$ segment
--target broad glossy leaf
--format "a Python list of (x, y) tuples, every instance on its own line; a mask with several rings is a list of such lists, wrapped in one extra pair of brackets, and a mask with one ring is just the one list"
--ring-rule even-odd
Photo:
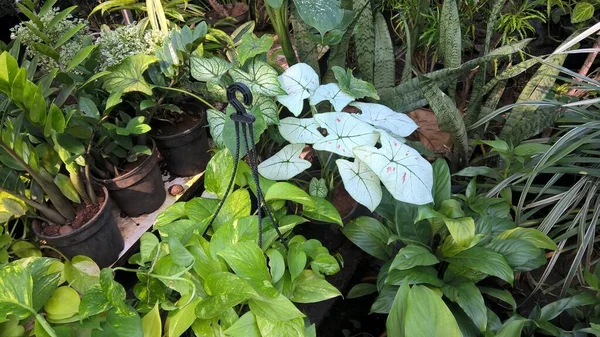
[(571, 23), (574, 24), (586, 21), (593, 17), (595, 8), (593, 4), (589, 2), (579, 1), (575, 5), (572, 11), (571, 16)]
[(391, 258), (393, 249), (388, 243), (388, 241), (392, 233), (389, 229), (374, 218), (366, 217), (360, 217), (345, 226), (342, 231), (346, 237), (352, 241), (356, 245), (369, 254), (381, 260), (385, 261)]
[(182, 267), (188, 267), (194, 263), (194, 258), (176, 237), (170, 236), (168, 240), (169, 253), (176, 264)]
[(374, 172), (364, 163), (357, 159), (355, 159), (353, 163), (343, 159), (338, 159), (336, 162), (338, 169), (346, 190), (354, 200), (365, 206), (373, 213), (382, 200), (382, 192), (380, 180)]
[(229, 309), (254, 296), (257, 296), (253, 289), (246, 281), (232, 273), (226, 272), (210, 274), (205, 280), (204, 287), (209, 297), (200, 302), (196, 307), (196, 314), (199, 319), (209, 319), (217, 317), (224, 312)]
[(537, 229), (533, 228), (528, 228), (518, 227), (511, 229), (507, 230), (499, 234), (494, 240), (511, 239), (520, 239), (528, 242), (532, 244), (538, 248), (550, 250), (556, 250), (557, 246), (555, 242), (546, 235)]
[(457, 337), (462, 337), (462, 334), (451, 312), (437, 293), (427, 287), (418, 285), (412, 287), (408, 295), (405, 323), (405, 330), (406, 336), (415, 337), (429, 337), (434, 336)]
[(94, 285), (99, 283), (100, 268), (98, 266), (93, 260), (85, 256), (74, 256), (71, 261), (65, 261), (64, 268), (64, 275), (66, 280), (70, 285), (72, 287), (80, 293), (84, 294)]
[(197, 318), (195, 313), (196, 307), (202, 299), (200, 298), (196, 298), (189, 303), (183, 307), (175, 311), (170, 312), (165, 322), (165, 337), (178, 337), (184, 334), (192, 325)]
[(255, 315), (250, 311), (242, 315), (236, 322), (223, 332), (228, 336), (235, 337), (262, 337), (259, 329), (258, 328)]
[(355, 116), (361, 120), (377, 127), (388, 131), (396, 135), (403, 137), (409, 136), (411, 134), (419, 127), (407, 114), (396, 112), (384, 105), (372, 103), (354, 102), (351, 105), (361, 110), (361, 113)]
[(212, 226), (214, 230), (218, 230), (220, 226), (232, 220), (241, 218), (249, 216), (251, 212), (251, 205), (250, 194), (248, 190), (244, 189), (239, 189), (231, 193), (228, 197), (224, 203), (222, 208), (220, 212), (217, 216)]
[(296, 8), (300, 17), (304, 23), (318, 30), (321, 35), (324, 36), (326, 32), (336, 28), (342, 22), (343, 16), (343, 12), (340, 6), (340, 1), (336, 0), (296, 0), (295, 2)]
[(111, 308), (111, 305), (106, 297), (103, 292), (100, 285), (98, 284), (89, 288), (87, 292), (83, 296), (80, 303), (79, 310), (79, 315), (81, 319), (85, 319), (92, 316), (99, 314), (108, 310)]
[(157, 57), (140, 54), (127, 57), (119, 64), (109, 68), (110, 73), (104, 76), (103, 88), (112, 93), (116, 93), (141, 92), (150, 96), (152, 95), (152, 86), (146, 82), (143, 75), (150, 65), (158, 61)]
[(490, 249), (502, 255), (511, 267), (516, 271), (530, 271), (546, 263), (545, 252), (536, 247), (532, 243), (519, 239), (508, 239), (504, 240), (495, 240), (486, 244), (485, 247)]
[(444, 221), (454, 240), (457, 244), (464, 247), (468, 247), (475, 235), (475, 226), (473, 218), (467, 217), (457, 219), (445, 218)]
[(469, 317), (481, 332), (485, 332), (487, 327), (487, 309), (480, 291), (475, 285), (474, 283), (466, 282), (465, 283), (455, 284), (446, 284), (442, 289), (444, 295), (454, 302), (458, 304)]
[(159, 245), (159, 240), (153, 233), (147, 232), (141, 236), (140, 241), (140, 246), (141, 262), (144, 263), (152, 260), (152, 259), (156, 253), (156, 250)]
[(458, 267), (465, 267), (487, 274), (495, 276), (502, 279), (511, 284), (513, 283), (514, 277), (513, 270), (512, 270), (503, 256), (489, 249), (480, 247), (473, 247), (460, 253), (452, 257), (446, 259), (452, 264), (454, 264)]
[(502, 325), (502, 328), (496, 333), (495, 337), (506, 337), (521, 336), (522, 329), (525, 323), (526, 323), (530, 320), (515, 316), (514, 316)]
[(277, 297), (272, 298), (252, 299), (248, 301), (250, 309), (257, 317), (259, 316), (274, 321), (285, 321), (300, 317), (304, 317), (304, 314), (298, 310), (292, 302), (282, 294), (278, 294)]
[(56, 289), (48, 300), (44, 305), (44, 309), (48, 316), (48, 319), (55, 321), (63, 320), (75, 316), (79, 312), (80, 298), (78, 293), (72, 288), (67, 286), (63, 286)]
[(500, 300), (510, 305), (512, 309), (513, 312), (515, 312), (517, 308), (517, 305), (515, 300), (510, 291), (506, 290), (493, 288), (483, 287), (478, 287), (481, 293), (495, 298)]
[(409, 203), (416, 204), (426, 204), (433, 201), (432, 192), (433, 182), (432, 167), (430, 163), (426, 160), (415, 150), (384, 132), (381, 132), (381, 136), (380, 140), (383, 146), (380, 149), (370, 146), (355, 147), (353, 151), (357, 158), (364, 162), (379, 177), (381, 181), (395, 199)]
[(279, 132), (284, 139), (293, 144), (301, 143), (312, 144), (324, 138), (322, 134), (318, 130), (319, 125), (314, 118), (300, 118), (288, 117), (281, 120), (279, 124)]
[(315, 115), (315, 119), (320, 127), (327, 130), (327, 136), (314, 144), (315, 150), (323, 150), (335, 153), (347, 157), (354, 157), (354, 149), (361, 146), (373, 146), (377, 143), (378, 135), (372, 126), (355, 118), (351, 113), (329, 112)]
[(157, 302), (151, 311), (146, 314), (142, 319), (142, 328), (144, 337), (162, 337), (162, 322), (159, 311), (159, 306)]
[(596, 303), (593, 294), (582, 292), (578, 294), (571, 297), (561, 299), (546, 305), (547, 306), (542, 307), (539, 319), (541, 321), (549, 321), (553, 319), (559, 315), (564, 311), (569, 309), (592, 304)]
[(294, 279), (293, 292), (291, 298), (292, 301), (298, 303), (314, 303), (326, 300), (334, 297), (341, 296), (341, 292), (324, 279), (319, 277), (311, 270), (304, 270)]
[(438, 277), (437, 270), (430, 266), (417, 266), (410, 269), (404, 270), (390, 269), (386, 279), (385, 280), (385, 285), (392, 285), (396, 286), (400, 285), (404, 282), (408, 282), (410, 284), (429, 284), (438, 287), (442, 287), (444, 283)]
[(215, 110), (211, 109), (207, 109), (207, 119), (209, 126), (210, 130), (210, 134), (217, 147), (223, 149), (225, 145), (223, 138), (223, 130), (225, 123), (226, 118), (226, 114), (220, 111)]
[(106, 321), (108, 328), (105, 324), (102, 328), (105, 329), (109, 329), (113, 330), (117, 337), (144, 337), (143, 332), (141, 319), (137, 312), (132, 307), (128, 306), (128, 313), (120, 313), (114, 309), (110, 310), (106, 317)]
[(375, 284), (367, 283), (359, 283), (352, 287), (345, 298), (347, 299), (351, 299), (360, 297), (372, 294), (377, 292), (377, 288)]
[(54, 182), (60, 190), (64, 196), (75, 203), (80, 203), (80, 197), (70, 179), (70, 178), (63, 174), (59, 173), (54, 178)]
[(237, 69), (231, 69), (229, 72), (234, 81), (244, 83), (250, 88), (253, 93), (270, 97), (280, 95), (284, 93), (279, 83), (276, 70), (266, 63), (255, 58), (248, 63), (247, 72)]
[(285, 261), (283, 256), (278, 250), (274, 249), (270, 249), (265, 252), (269, 258), (269, 265), (273, 283), (277, 283), (283, 276), (285, 271)]
[(339, 213), (335, 207), (332, 203), (323, 198), (317, 197), (311, 197), (314, 202), (314, 206), (310, 205), (305, 205), (302, 211), (302, 215), (308, 218), (323, 222), (340, 224), (338, 225), (342, 226), (343, 224), (342, 219)]
[(405, 337), (405, 328), (406, 312), (408, 308), (408, 296), (410, 291), (409, 282), (403, 282), (395, 296), (388, 316), (386, 321), (386, 325), (387, 331), (390, 336)]
[(249, 216), (229, 221), (217, 229), (211, 238), (210, 243), (210, 253), (214, 260), (218, 258), (218, 253), (240, 242), (253, 241), (253, 242), (257, 241), (258, 235), (258, 220), (257, 216)]
[(287, 256), (287, 263), (290, 274), (291, 280), (294, 281), (297, 276), (301, 274), (305, 267), (307, 262), (307, 256), (305, 252), (301, 249), (301, 245), (297, 243), (290, 244)]
[(288, 68), (283, 74), (278, 77), (279, 82), (286, 94), (277, 96), (277, 100), (296, 116), (299, 116), (303, 108), (304, 100), (312, 95), (319, 86), (319, 77), (312, 67), (304, 63), (298, 63)]
[(352, 96), (345, 92), (341, 90), (338, 84), (332, 83), (328, 84), (320, 85), (310, 97), (310, 104), (314, 106), (321, 102), (326, 100), (330, 102), (336, 111), (339, 112), (347, 106), (351, 102), (356, 98)]
[(450, 199), (452, 195), (451, 190), (451, 177), (450, 170), (446, 162), (443, 158), (439, 158), (432, 164), (433, 170), (433, 193), (434, 203), (437, 209), (441, 206), (444, 201)]
[(206, 176), (204, 182), (205, 190), (210, 193), (216, 195), (221, 199), (224, 195), (228, 186), (231, 176), (233, 173), (233, 158), (230, 152), (226, 149), (222, 149), (217, 152), (210, 160), (206, 168)]
[(258, 165), (258, 170), (260, 174), (266, 178), (274, 180), (288, 180), (300, 173), (311, 167), (312, 164), (308, 161), (300, 158), (300, 155), (304, 149), (305, 144), (289, 144), (274, 155)]
[(106, 298), (115, 309), (121, 314), (126, 314), (129, 312), (129, 308), (125, 302), (126, 294), (125, 290), (122, 285), (115, 281), (113, 277), (113, 271), (110, 269), (103, 269), (100, 274), (100, 285), (104, 294)]
[(315, 256), (313, 254), (313, 259), (310, 263), (311, 269), (320, 276), (322, 274), (328, 275), (332, 275), (340, 271), (340, 266), (336, 258), (331, 255), (327, 252), (323, 252)]
[(30, 272), (21, 266), (7, 265), (0, 269), (0, 318), (4, 319), (8, 315), (14, 315), (21, 319), (28, 317), (33, 309), (28, 309), (33, 307), (32, 293), (33, 283)]
[(390, 269), (407, 270), (412, 268), (416, 266), (426, 266), (433, 265), (439, 263), (438, 259), (426, 248), (422, 246), (413, 244), (409, 244), (401, 249), (397, 254), (391, 264)]
[(343, 68), (337, 66), (333, 66), (332, 70), (337, 81), (341, 89), (357, 99), (361, 99), (365, 97), (370, 97), (379, 101), (379, 97), (375, 88), (374, 85), (364, 80), (358, 79), (353, 76), (352, 69), (347, 69), (345, 72)]
[(211, 81), (216, 82), (220, 81), (221, 77), (229, 71), (233, 66), (233, 65), (222, 58), (216, 57), (207, 58), (196, 56), (192, 56), (190, 59), (190, 63), (191, 75), (197, 80), (203, 82), (207, 82)]
[(241, 41), (242, 41), (236, 48), (239, 59), (240, 64), (243, 65), (245, 64), (247, 60), (255, 56), (268, 52), (273, 44), (273, 37), (269, 34), (264, 34), (259, 38), (252, 33), (247, 33), (242, 36)]
[(290, 183), (286, 182), (278, 182), (270, 186), (265, 196), (265, 202), (271, 202), (277, 200), (287, 200), (291, 201), (310, 207), (315, 207), (315, 202), (310, 195), (300, 188)]
[(261, 317), (260, 314), (256, 316), (257, 325), (262, 336), (275, 336), (298, 337), (305, 337), (305, 329), (304, 320), (301, 318), (297, 318), (289, 320), (278, 321), (274, 321), (270, 319)]
[(278, 293), (271, 283), (271, 276), (267, 267), (264, 255), (260, 247), (254, 242), (240, 242), (217, 254), (223, 258), (234, 272), (240, 277), (245, 280), (260, 294), (267, 297), (275, 297)]

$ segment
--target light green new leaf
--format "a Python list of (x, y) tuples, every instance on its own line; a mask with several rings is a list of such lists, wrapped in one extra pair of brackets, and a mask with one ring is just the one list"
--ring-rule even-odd
[(79, 312), (80, 298), (78, 293), (72, 288), (67, 286), (63, 286), (56, 289), (48, 300), (44, 305), (44, 309), (47, 315), (47, 318), (52, 321), (58, 321), (70, 318), (74, 316)]
[(437, 293), (430, 289), (424, 286), (417, 285), (412, 287), (408, 295), (405, 319), (405, 332), (406, 336), (415, 337), (429, 337), (434, 336), (457, 337), (462, 337), (462, 334), (452, 313)]
[(152, 310), (145, 315), (142, 319), (142, 328), (144, 337), (161, 337), (162, 333), (162, 323), (159, 311), (158, 303), (156, 303)]
[(197, 80), (203, 82), (219, 82), (222, 76), (228, 72), (234, 65), (221, 58), (217, 57), (206, 58), (197, 56), (191, 56), (190, 61), (191, 75)]
[(241, 40), (241, 44), (237, 46), (236, 50), (238, 55), (240, 64), (243, 65), (245, 64), (247, 60), (255, 56), (268, 52), (273, 44), (273, 37), (268, 34), (264, 34), (259, 38), (252, 33), (247, 33), (242, 36)]
[(140, 54), (127, 57), (119, 64), (108, 68), (109, 74), (104, 76), (103, 88), (112, 93), (121, 92), (119, 93), (140, 92), (150, 96), (152, 95), (152, 86), (146, 82), (143, 75), (150, 65), (158, 61), (157, 57)]
[(366, 217), (360, 217), (345, 226), (342, 231), (344, 235), (356, 245), (369, 254), (381, 260), (386, 261), (392, 257), (393, 248), (388, 243), (389, 238), (391, 237), (392, 233), (389, 229), (374, 218)]
[(532, 244), (538, 248), (550, 250), (556, 250), (557, 246), (555, 242), (546, 235), (537, 229), (533, 228), (529, 228), (517, 227), (503, 232), (498, 235), (494, 240), (516, 239), (520, 239), (528, 242)]
[(262, 162), (258, 166), (258, 170), (261, 175), (268, 179), (277, 180), (288, 180), (311, 167), (312, 163), (299, 157), (304, 149), (305, 144), (290, 144), (287, 145), (273, 156)]
[(314, 202), (314, 206), (309, 205), (305, 205), (302, 212), (302, 215), (308, 218), (319, 221), (323, 222), (339, 224), (341, 227), (343, 224), (342, 219), (339, 213), (333, 204), (325, 199), (320, 197), (311, 197)]
[(365, 206), (373, 213), (382, 200), (382, 195), (381, 182), (375, 173), (364, 163), (358, 159), (355, 159), (353, 163), (343, 159), (337, 159), (336, 163), (345, 188), (352, 198), (361, 204)]
[(250, 194), (248, 190), (244, 189), (239, 189), (231, 193), (228, 197), (224, 203), (222, 208), (220, 212), (217, 216), (212, 226), (215, 231), (219, 229), (222, 225), (227, 223), (235, 219), (238, 219), (249, 216), (251, 212), (251, 205)]
[(278, 81), (285, 92), (285, 94), (277, 96), (278, 102), (288, 108), (295, 116), (299, 116), (302, 111), (304, 100), (312, 95), (319, 86), (319, 77), (313, 68), (306, 64), (302, 63), (298, 63), (288, 68), (283, 74), (278, 77)]
[(286, 182), (277, 182), (271, 186), (266, 193), (265, 197), (265, 201), (269, 202), (277, 200), (287, 200), (291, 201), (311, 207), (315, 207), (315, 203), (313, 199), (310, 195), (300, 188), (290, 183)]
[(334, 297), (341, 296), (341, 292), (324, 279), (319, 277), (311, 270), (305, 270), (297, 276), (293, 282), (293, 292), (290, 299), (294, 302), (299, 303), (314, 303), (324, 301)]
[(262, 336), (265, 337), (269, 336), (270, 337), (280, 336), (293, 337), (305, 337), (305, 329), (304, 320), (301, 318), (295, 318), (290, 320), (278, 321), (273, 321), (272, 319), (264, 318), (260, 315), (256, 315), (257, 325)]
[(387, 318), (386, 323), (387, 332), (389, 336), (404, 337), (406, 336), (405, 331), (405, 326), (406, 314), (410, 289), (408, 282), (402, 282), (402, 284), (398, 290), (394, 298), (389, 314)]
[(400, 250), (395, 257), (390, 267), (390, 270), (394, 269), (401, 270), (407, 270), (412, 268), (416, 266), (426, 266), (438, 264), (439, 260), (426, 248), (422, 246), (413, 244), (409, 244), (401, 249)]
[(255, 58), (250, 61), (247, 68), (247, 72), (237, 69), (231, 69), (229, 72), (234, 81), (246, 84), (254, 94), (262, 95), (271, 97), (284, 94), (286, 92), (280, 87), (276, 70), (266, 63)]
[(235, 337), (262, 337), (259, 329), (257, 324), (255, 315), (250, 311), (248, 311), (237, 320), (227, 329), (223, 332), (228, 336)]
[(372, 103), (354, 102), (351, 105), (361, 110), (361, 114), (356, 115), (358, 119), (402, 137), (406, 137), (412, 134), (419, 126), (407, 115), (403, 113), (396, 112), (384, 105)]
[(257, 296), (253, 289), (246, 281), (232, 273), (226, 272), (221, 272), (208, 275), (204, 282), (204, 286), (205, 290), (209, 296), (207, 299), (201, 301), (196, 307), (196, 314), (199, 319), (211, 319), (217, 317), (227, 310), (252, 297)]
[(175, 311), (171, 311), (168, 316), (165, 322), (165, 337), (178, 337), (182, 335), (191, 327), (193, 323), (197, 318), (195, 312), (196, 307), (202, 299), (198, 297), (190, 302), (185, 306)]
[(291, 278), (291, 281), (294, 281), (297, 276), (301, 274), (305, 267), (307, 262), (307, 256), (305, 252), (301, 248), (300, 244), (295, 243), (290, 245), (287, 256), (287, 263)]
[(210, 240), (210, 253), (214, 260), (218, 259), (218, 253), (239, 242), (256, 241), (258, 236), (258, 216), (249, 216), (227, 222), (216, 230)]
[(488, 318), (487, 317), (487, 309), (480, 291), (475, 285), (474, 283), (466, 282), (467, 283), (453, 284), (446, 284), (442, 289), (444, 295), (454, 302), (458, 304), (473, 322), (478, 329), (482, 332), (486, 332)]
[(469, 217), (464, 217), (456, 219), (446, 218), (445, 217), (444, 221), (452, 237), (457, 244), (464, 247), (468, 247), (473, 239), (475, 235), (475, 224), (473, 218)]
[(401, 201), (413, 204), (426, 204), (433, 201), (432, 193), (433, 181), (433, 170), (431, 164), (425, 159), (415, 150), (398, 140), (392, 137), (382, 130), (380, 136), (381, 148), (362, 146), (354, 149), (354, 154), (374, 172), (395, 199)]
[(282, 255), (278, 250), (274, 249), (270, 249), (265, 252), (269, 258), (269, 262), (270, 272), (272, 277), (272, 281), (275, 283), (279, 281), (283, 277), (285, 270), (285, 263), (284, 259)]
[(574, 24), (580, 23), (588, 20), (593, 17), (594, 13), (594, 5), (591, 3), (582, 1), (578, 1), (573, 9), (571, 13), (571, 23)]
[(91, 287), (99, 282), (100, 269), (96, 263), (91, 259), (85, 256), (74, 256), (71, 261), (65, 261), (64, 268), (64, 275), (66, 280), (70, 285), (72, 287), (80, 293), (85, 294)]
[(297, 144), (301, 143), (308, 144), (312, 144), (324, 138), (322, 134), (318, 130), (319, 125), (314, 118), (302, 118), (288, 117), (281, 120), (279, 124), (279, 132), (284, 139), (293, 144)]
[(304, 314), (296, 308), (296, 307), (288, 298), (281, 294), (279, 294), (274, 298), (251, 299), (248, 302), (250, 309), (257, 317), (261, 317), (273, 321), (286, 321), (301, 317), (304, 317)]
[(154, 234), (149, 232), (145, 232), (140, 239), (140, 246), (141, 262), (144, 263), (152, 260), (156, 253), (156, 249), (159, 245), (158, 238)]
[(503, 256), (489, 249), (481, 247), (472, 247), (472, 248), (465, 250), (450, 258), (447, 258), (448, 262), (454, 264), (458, 267), (468, 268), (487, 274), (495, 276), (502, 279), (511, 284), (513, 283), (514, 277), (513, 270), (512, 270)]
[(341, 90), (338, 84), (332, 83), (320, 85), (315, 91), (312, 95), (309, 100), (310, 104), (314, 106), (321, 102), (326, 100), (330, 102), (336, 111), (339, 112), (347, 106), (351, 102), (356, 98), (352, 96)]
[(355, 118), (352, 114), (335, 112), (315, 114), (314, 118), (320, 127), (327, 130), (327, 136), (316, 142), (313, 146), (315, 150), (322, 150), (332, 152), (345, 157), (354, 157), (353, 149), (362, 146), (373, 146), (377, 143), (378, 136), (374, 128), (370, 125)]
[(63, 194), (67, 198), (75, 203), (80, 203), (80, 199), (79, 195), (76, 190), (71, 181), (65, 174), (59, 173), (54, 177), (54, 182)]

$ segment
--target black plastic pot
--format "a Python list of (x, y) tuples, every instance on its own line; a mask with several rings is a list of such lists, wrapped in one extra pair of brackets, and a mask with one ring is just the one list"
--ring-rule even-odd
[(161, 155), (164, 159), (166, 163), (168, 171), (176, 175), (185, 177), (194, 175), (204, 171), (210, 158), (208, 151), (208, 138), (205, 126), (206, 114), (203, 112), (203, 117), (197, 124), (182, 132), (171, 135), (150, 135), (155, 141)]
[(112, 214), (112, 203), (106, 188), (102, 187), (104, 195), (104, 201), (96, 215), (81, 227), (65, 235), (59, 236), (49, 236), (43, 235), (40, 229), (34, 227), (34, 231), (38, 238), (47, 242), (47, 244), (55, 248), (70, 259), (77, 255), (84, 255), (89, 257), (97, 263), (99, 267), (103, 268), (109, 266), (117, 260), (124, 247), (124, 242), (115, 219)]
[(158, 152), (153, 140), (152, 154), (146, 158), (141, 164), (132, 170), (124, 174), (113, 179), (99, 180), (108, 190), (111, 197), (123, 213), (128, 216), (133, 217), (153, 212), (159, 208), (164, 202), (166, 198), (166, 193), (162, 179), (161, 171), (158, 166)]

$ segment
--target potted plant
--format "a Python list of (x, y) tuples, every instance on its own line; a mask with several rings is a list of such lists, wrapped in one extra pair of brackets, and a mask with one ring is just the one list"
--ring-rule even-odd
[(249, 5), (243, 2), (227, 2), (223, 5), (216, 0), (207, 0), (212, 9), (206, 13), (205, 17), (207, 22), (224, 31), (230, 33), (234, 31), (237, 25), (246, 22), (249, 16)]
[(84, 155), (85, 149), (82, 142), (70, 134), (72, 125), (68, 114), (64, 112), (54, 103), (47, 104), (45, 95), (47, 82), (41, 81), (38, 85), (27, 78), (27, 69), (19, 67), (17, 61), (7, 52), (0, 54), (0, 67), (5, 70), (5, 77), (0, 80), (0, 91), (9, 99), (4, 101), (5, 106), (12, 108), (4, 110), (4, 118), (0, 146), (5, 161), (19, 180), (27, 182), (31, 188), (29, 195), (21, 193), (23, 189), (7, 189), (3, 187), (2, 191), (23, 202), (41, 218), (44, 222), (37, 222), (34, 228), (36, 235), (58, 249), (68, 257), (84, 254), (93, 258), (101, 265), (108, 265), (114, 261), (123, 247), (123, 240), (111, 212), (110, 199), (106, 189), (94, 187), (91, 179), (89, 166)]

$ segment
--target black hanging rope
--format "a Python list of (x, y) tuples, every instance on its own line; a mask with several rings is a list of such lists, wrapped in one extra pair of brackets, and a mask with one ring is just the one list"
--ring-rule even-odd
[[(265, 201), (260, 184), (257, 167), (258, 163), (256, 147), (254, 140), (253, 124), (256, 119), (253, 115), (248, 113), (245, 108), (244, 104), (248, 105), (252, 104), (253, 98), (251, 91), (245, 84), (237, 82), (231, 85), (227, 89), (227, 97), (229, 104), (235, 108), (236, 113), (232, 114), (231, 118), (234, 122), (236, 138), (236, 147), (234, 159), (234, 167), (232, 175), (225, 193), (207, 227), (208, 228), (212, 225), (219, 213), (224, 203), (229, 195), (234, 184), (240, 158), (240, 147), (241, 143), (240, 134), (244, 141), (243, 144), (246, 150), (248, 161), (256, 188), (258, 227), (258, 244), (262, 249), (262, 233), (263, 227), (262, 223), (263, 207), (266, 214), (272, 222), (277, 234), (284, 245), (287, 249), (287, 244), (279, 229), (279, 227)], [(243, 104), (237, 98), (237, 93), (241, 93), (243, 98)]]

